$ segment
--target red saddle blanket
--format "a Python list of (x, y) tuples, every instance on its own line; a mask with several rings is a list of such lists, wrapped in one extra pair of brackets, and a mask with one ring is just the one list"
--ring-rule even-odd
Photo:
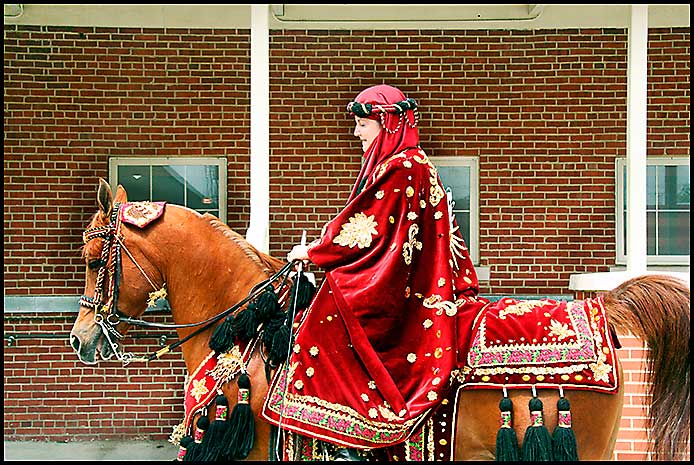
[(579, 301), (557, 301), (548, 299), (520, 301), (512, 298), (504, 298), (480, 311), (473, 325), (473, 334), (465, 365), (456, 376), (465, 388), (527, 388), (532, 385), (539, 388), (544, 387), (597, 390), (607, 392), (616, 392), (619, 384), (614, 343), (608, 326), (602, 298)]

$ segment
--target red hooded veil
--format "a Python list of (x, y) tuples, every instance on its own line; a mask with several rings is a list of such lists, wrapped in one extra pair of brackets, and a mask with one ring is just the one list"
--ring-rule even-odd
[(477, 299), (478, 281), (474, 268), (451, 214), (437, 170), (419, 145), (417, 103), (392, 86), (381, 85), (365, 89), (348, 107), (350, 114), (380, 120), (382, 129), (365, 154), (364, 162), (345, 208), (325, 226), (323, 236), (307, 252), (312, 262), (325, 271), (325, 277), (312, 303), (298, 323), (291, 356), (272, 381), (261, 416), (284, 429), (341, 446), (366, 449), (390, 446), (405, 440), (415, 427), (443, 400), (448, 390), (450, 372), (462, 364), (472, 322), (485, 299)]

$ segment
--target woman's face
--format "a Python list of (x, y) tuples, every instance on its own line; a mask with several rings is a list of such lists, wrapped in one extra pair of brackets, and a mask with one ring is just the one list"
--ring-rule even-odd
[(355, 124), (354, 136), (358, 138), (362, 141), (362, 147), (364, 152), (366, 152), (371, 144), (378, 135), (381, 129), (381, 125), (379, 121), (366, 118), (355, 117), (356, 126)]

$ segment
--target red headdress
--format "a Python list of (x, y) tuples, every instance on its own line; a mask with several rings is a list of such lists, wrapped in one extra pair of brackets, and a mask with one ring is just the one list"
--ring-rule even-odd
[(392, 86), (383, 84), (370, 87), (361, 92), (354, 101), (347, 104), (347, 109), (352, 116), (379, 120), (383, 128), (364, 154), (365, 160), (349, 198), (350, 201), (358, 194), (365, 181), (372, 173), (374, 168), (391, 156), (410, 148), (419, 146), (417, 105), (414, 99), (408, 98), (398, 89)]

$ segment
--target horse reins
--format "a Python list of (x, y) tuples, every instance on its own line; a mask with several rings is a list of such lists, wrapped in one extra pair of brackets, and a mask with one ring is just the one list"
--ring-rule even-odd
[[(216, 315), (200, 322), (185, 324), (162, 324), (131, 318), (119, 311), (117, 307), (118, 294), (122, 269), (121, 250), (122, 248), (154, 289), (148, 301), (148, 307), (154, 306), (154, 297), (166, 297), (165, 283), (159, 291), (152, 281), (125, 246), (121, 232), (120, 203), (115, 203), (110, 222), (106, 225), (89, 229), (83, 232), (83, 240), (85, 244), (96, 238), (103, 238), (105, 242), (99, 260), (92, 262), (99, 267), (95, 286), (94, 297), (81, 295), (79, 305), (96, 310), (94, 320), (100, 327), (107, 341), (118, 359), (125, 365), (133, 361), (151, 361), (159, 358), (210, 327), (215, 323), (241, 307), (258, 296), (281, 277), (285, 283), (294, 264), (290, 261), (274, 274), (253, 287), (246, 298)], [(147, 357), (136, 357), (131, 353), (121, 352), (117, 343), (126, 337), (115, 328), (121, 322), (135, 326), (171, 329), (201, 326), (197, 330), (173, 344), (168, 345)], [(106, 277), (108, 277), (107, 289), (104, 289)]]

